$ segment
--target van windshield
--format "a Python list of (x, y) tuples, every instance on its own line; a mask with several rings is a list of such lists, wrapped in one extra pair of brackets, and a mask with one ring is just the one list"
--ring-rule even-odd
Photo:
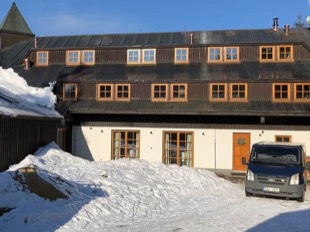
[(296, 165), (300, 164), (300, 154), (299, 149), (287, 146), (282, 147), (280, 146), (256, 146), (258, 147), (254, 147), (251, 156), (251, 160), (252, 162), (268, 164), (273, 165)]

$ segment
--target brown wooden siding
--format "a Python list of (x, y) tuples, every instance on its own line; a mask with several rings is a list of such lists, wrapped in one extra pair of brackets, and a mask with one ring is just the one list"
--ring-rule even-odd
[(9, 165), (20, 162), (23, 159), (29, 154), (33, 154), (40, 146), (43, 146), (51, 142), (57, 142), (57, 129), (60, 125), (60, 122), (56, 120), (47, 120), (40, 118), (41, 119), (22, 118), (0, 117), (0, 171), (3, 171), (7, 169)]
[(86, 83), (82, 83), (78, 85), (78, 100), (95, 99), (96, 99), (96, 84), (91, 83), (91, 84)]
[(248, 97), (249, 101), (271, 101), (272, 99), (272, 83), (249, 83), (248, 86)]
[(159, 63), (173, 63), (174, 61), (174, 48), (157, 48), (156, 51), (156, 62)]
[(131, 87), (131, 98), (132, 100), (147, 99), (151, 99), (151, 84), (132, 84)]
[(207, 48), (205, 47), (191, 47), (193, 48), (189, 48), (189, 62), (206, 62), (207, 58)]
[(203, 82), (205, 83), (192, 83), (188, 84), (188, 100), (191, 100), (206, 99), (207, 101), (208, 97), (208, 89), (209, 83)]
[(256, 46), (241, 46), (239, 50), (240, 54), (240, 60), (243, 61), (254, 61), (254, 60), (258, 61), (259, 59), (259, 48)]
[(294, 48), (294, 59), (297, 60), (310, 59), (310, 54), (309, 50), (307, 50), (304, 46), (300, 45), (295, 45)]
[(100, 64), (126, 64), (127, 62), (127, 50), (96, 50), (96, 55), (95, 59), (96, 59), (95, 63)]

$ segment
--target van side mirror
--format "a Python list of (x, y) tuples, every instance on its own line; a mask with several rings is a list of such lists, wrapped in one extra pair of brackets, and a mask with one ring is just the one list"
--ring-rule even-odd
[[(246, 157), (242, 157), (242, 164), (244, 165), (248, 165), (248, 163), (246, 161)], [(309, 164), (310, 164), (310, 163), (309, 162)]]

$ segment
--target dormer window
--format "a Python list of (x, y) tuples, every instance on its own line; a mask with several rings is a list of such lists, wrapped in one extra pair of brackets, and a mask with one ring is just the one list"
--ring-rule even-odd
[(77, 100), (77, 84), (73, 83), (67, 83), (63, 85), (63, 100)]
[(293, 46), (278, 46), (278, 60), (281, 61), (293, 61)]
[(267, 62), (270, 61), (274, 61), (275, 59), (275, 50), (274, 46), (261, 46), (260, 49), (260, 61), (265, 62), (263, 61)]
[(208, 61), (211, 62), (221, 62), (222, 60), (222, 48), (218, 47), (209, 47), (208, 50)]
[(188, 63), (188, 48), (175, 48), (175, 63), (177, 64), (181, 64)]
[(140, 62), (140, 50), (138, 49), (131, 49), (127, 51), (127, 63), (130, 64), (139, 64)]
[(73, 51), (67, 51), (66, 54), (66, 64), (69, 65), (93, 65), (95, 62), (95, 51), (93, 50), (85, 50), (83, 51), (75, 50)]
[(38, 51), (37, 54), (37, 60), (36, 64), (39, 66), (44, 66), (48, 65), (48, 52), (46, 51)]
[(131, 49), (127, 50), (127, 64), (155, 64), (156, 62), (156, 49)]
[(239, 62), (239, 47), (208, 47), (208, 62), (210, 63), (235, 62)]

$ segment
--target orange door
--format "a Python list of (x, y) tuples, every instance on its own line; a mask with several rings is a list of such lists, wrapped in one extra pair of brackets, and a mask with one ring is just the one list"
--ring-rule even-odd
[(250, 147), (251, 143), (250, 138), (250, 133), (233, 133), (233, 170), (236, 171), (246, 171), (247, 167), (244, 165), (242, 165), (242, 159), (244, 156), (248, 162), (250, 151)]

